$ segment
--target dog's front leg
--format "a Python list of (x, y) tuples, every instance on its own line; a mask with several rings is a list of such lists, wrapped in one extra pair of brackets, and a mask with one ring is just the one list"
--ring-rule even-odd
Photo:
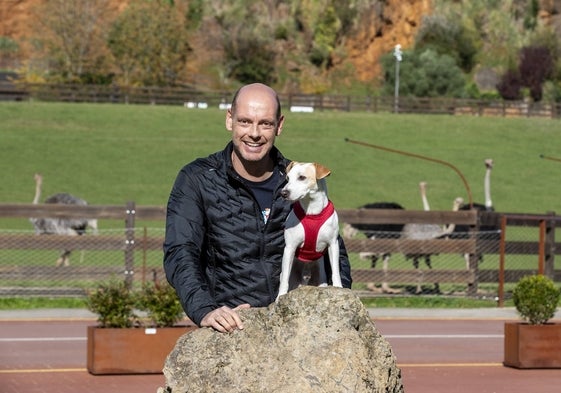
[(295, 253), (297, 248), (286, 245), (284, 249), (283, 257), (282, 262), (282, 268), (280, 278), (279, 292), (277, 296), (276, 301), (283, 295), (287, 293), (289, 289), (289, 281), (290, 277)]
[(328, 251), (330, 262), (332, 274), (332, 285), (335, 287), (342, 287), (341, 275), (340, 274), (339, 251), (339, 245), (337, 237), (331, 244), (328, 249)]

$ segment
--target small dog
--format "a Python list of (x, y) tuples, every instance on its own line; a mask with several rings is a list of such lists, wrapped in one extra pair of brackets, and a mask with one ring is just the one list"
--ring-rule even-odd
[(281, 192), (282, 198), (294, 202), (293, 209), (287, 218), (284, 232), (285, 242), (279, 292), (277, 299), (289, 291), (303, 284), (326, 286), (327, 280), (323, 255), (327, 248), (332, 274), (331, 280), (334, 287), (342, 287), (339, 265), (338, 217), (332, 203), (328, 198), (325, 178), (330, 174), (330, 170), (318, 163), (309, 163), (291, 162), (287, 168), (287, 176), (288, 182)]

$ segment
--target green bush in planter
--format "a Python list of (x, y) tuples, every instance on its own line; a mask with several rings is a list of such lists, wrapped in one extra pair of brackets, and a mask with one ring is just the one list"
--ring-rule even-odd
[(561, 291), (556, 287), (552, 280), (545, 276), (541, 275), (535, 275), (531, 276), (526, 276), (519, 280), (513, 291), (513, 299), (515, 307), (524, 320), (533, 325), (544, 324), (554, 316), (561, 295)]
[(134, 313), (135, 301), (135, 296), (129, 289), (124, 281), (112, 280), (106, 283), (100, 283), (96, 289), (88, 292), (87, 303), (88, 309), (98, 315), (98, 321), (102, 327), (111, 328), (123, 328), (132, 327), (137, 321), (137, 317)]
[[(156, 282), (143, 285), (140, 291), (131, 291), (123, 280), (112, 280), (106, 283), (99, 283), (97, 288), (88, 292), (87, 305), (88, 309), (98, 315), (98, 320), (101, 327), (120, 328), (140, 327), (146, 325), (157, 327), (165, 327), (172, 326), (183, 318), (183, 310), (175, 291), (169, 284)], [(141, 318), (135, 314), (135, 310), (145, 311), (147, 318)]]
[(144, 285), (140, 293), (137, 294), (137, 307), (141, 310), (146, 311), (148, 317), (156, 327), (165, 327), (172, 326), (183, 318), (183, 310), (175, 291), (169, 284), (156, 282)]

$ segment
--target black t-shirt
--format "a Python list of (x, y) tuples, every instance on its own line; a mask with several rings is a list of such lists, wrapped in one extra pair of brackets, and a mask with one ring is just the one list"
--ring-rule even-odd
[(265, 224), (269, 216), (270, 210), (272, 203), (273, 199), (273, 195), (277, 182), (278, 176), (278, 170), (279, 169), (275, 168), (273, 174), (267, 179), (263, 181), (259, 182), (255, 182), (244, 180), (247, 185), (252, 191), (260, 207), (263, 217)]

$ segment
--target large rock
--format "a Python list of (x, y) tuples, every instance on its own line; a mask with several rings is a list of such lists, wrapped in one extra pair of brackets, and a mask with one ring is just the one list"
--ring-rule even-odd
[(389, 343), (381, 336), (360, 300), (351, 290), (331, 287), (322, 288), (305, 286), (290, 292), (275, 303), (266, 308), (254, 308), (240, 311), (245, 328), (229, 334), (219, 333), (209, 328), (198, 329), (181, 337), (165, 362), (164, 373), (166, 380), (166, 388), (160, 388), (159, 392), (187, 393), (256, 392), (294, 393), (319, 392), (325, 393), (336, 392), (403, 392), (401, 373)]

